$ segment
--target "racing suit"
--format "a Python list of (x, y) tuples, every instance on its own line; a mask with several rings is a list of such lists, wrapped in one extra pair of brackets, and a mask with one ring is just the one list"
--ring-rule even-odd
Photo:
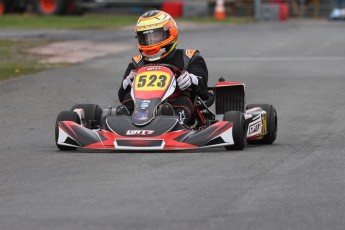
[[(194, 111), (194, 105), (190, 98), (195, 98), (195, 96), (199, 96), (204, 100), (206, 100), (208, 96), (207, 86), (208, 78), (208, 72), (206, 64), (203, 58), (197, 50), (176, 49), (166, 57), (156, 62), (148, 62), (143, 59), (142, 54), (132, 58), (132, 62), (128, 66), (126, 71), (124, 75), (124, 79), (129, 75), (132, 70), (136, 69), (148, 64), (152, 63), (159, 64), (159, 63), (170, 64), (177, 67), (178, 69), (187, 71), (191, 74), (193, 74), (198, 77), (198, 84), (196, 85), (193, 84), (189, 87), (190, 91), (184, 91), (184, 94), (174, 99), (170, 99), (167, 101), (171, 104), (175, 111), (175, 114), (179, 117), (180, 121), (186, 124), (190, 124), (189, 123)], [(121, 103), (126, 106), (132, 114), (134, 107), (134, 103), (130, 95), (131, 87), (127, 87), (124, 89), (122, 83), (118, 92), (118, 96)]]

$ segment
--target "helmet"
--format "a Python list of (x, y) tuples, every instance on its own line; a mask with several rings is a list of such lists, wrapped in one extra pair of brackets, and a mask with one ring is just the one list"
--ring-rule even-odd
[(167, 13), (163, 11), (157, 10), (152, 10), (143, 14), (138, 20), (136, 27), (136, 31), (138, 42), (138, 46), (139, 52), (143, 55), (145, 60), (152, 61), (156, 61), (161, 59), (165, 57), (172, 52), (175, 48), (177, 44), (178, 36), (178, 29), (175, 20)]

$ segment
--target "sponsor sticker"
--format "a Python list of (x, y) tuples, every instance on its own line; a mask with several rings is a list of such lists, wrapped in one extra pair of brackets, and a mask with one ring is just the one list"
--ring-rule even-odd
[(145, 111), (135, 111), (134, 114), (134, 119), (137, 120), (144, 121), (149, 119), (148, 116), (148, 112), (150, 111), (146, 110), (143, 110)]
[(253, 118), (253, 122), (249, 123), (248, 128), (248, 136), (252, 136), (259, 135), (261, 131), (262, 127), (261, 118), (260, 120), (261, 116), (262, 115), (259, 115)]
[(149, 135), (153, 134), (155, 132), (152, 130), (127, 130), (126, 133), (127, 136), (142, 135), (142, 136)]
[(248, 127), (248, 131), (249, 135), (251, 135), (259, 131), (260, 129), (260, 123), (258, 122), (255, 124), (253, 124)]
[(147, 67), (146, 70), (149, 71), (156, 70), (160, 70), (163, 68), (159, 67)]
[(147, 34), (155, 32), (152, 30), (147, 30), (149, 31), (144, 31), (143, 34)]
[(150, 101), (151, 100), (145, 100), (141, 101), (141, 108), (144, 109), (148, 107), (149, 107)]

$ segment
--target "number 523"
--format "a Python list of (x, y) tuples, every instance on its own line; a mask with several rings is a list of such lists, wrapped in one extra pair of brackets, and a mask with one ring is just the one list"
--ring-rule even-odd
[(161, 90), (165, 87), (169, 76), (163, 74), (158, 76), (154, 74), (150, 75), (140, 75), (136, 80), (136, 87), (139, 89), (146, 88), (150, 88), (151, 90), (155, 88), (157, 88), (160, 90)]

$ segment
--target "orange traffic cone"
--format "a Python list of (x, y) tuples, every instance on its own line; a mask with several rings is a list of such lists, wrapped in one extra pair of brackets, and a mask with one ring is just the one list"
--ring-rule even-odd
[(216, 3), (215, 9), (214, 18), (218, 20), (222, 20), (226, 18), (224, 3), (224, 0), (217, 0)]

